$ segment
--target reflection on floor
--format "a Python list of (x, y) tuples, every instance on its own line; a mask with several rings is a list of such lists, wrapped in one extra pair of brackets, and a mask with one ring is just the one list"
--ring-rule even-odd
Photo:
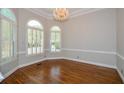
[(61, 83), (70, 84), (80, 84), (93, 83), (91, 84), (100, 83), (122, 83), (122, 82), (116, 70), (114, 69), (97, 66), (83, 63), (72, 61), (68, 60), (60, 59), (58, 60), (48, 60), (35, 64), (19, 69), (2, 82), (2, 83), (6, 83), (10, 84), (14, 83), (20, 84), (25, 83), (29, 84), (30, 83), (35, 84), (39, 83), (58, 84), (63, 84)]

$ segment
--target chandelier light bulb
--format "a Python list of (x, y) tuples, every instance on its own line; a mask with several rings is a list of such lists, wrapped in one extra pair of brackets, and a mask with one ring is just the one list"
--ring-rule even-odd
[(69, 16), (69, 12), (67, 8), (57, 8), (53, 11), (53, 15), (56, 20), (61, 21), (67, 20), (68, 16)]

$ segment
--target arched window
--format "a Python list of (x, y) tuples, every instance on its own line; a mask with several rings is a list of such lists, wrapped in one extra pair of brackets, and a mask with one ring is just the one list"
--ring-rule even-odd
[(30, 20), (32, 21), (29, 21), (27, 25), (28, 27), (27, 31), (28, 35), (28, 55), (39, 54), (43, 52), (43, 27), (39, 22), (35, 20)]
[(51, 41), (50, 39), (51, 43), (50, 41), (51, 45), (51, 52), (59, 52), (61, 47), (61, 29), (57, 26), (53, 26), (51, 29)]
[(1, 40), (0, 41), (1, 49), (0, 47), (1, 51), (1, 56), (2, 60), (6, 60), (15, 57), (16, 53), (16, 18), (13, 12), (9, 9), (5, 8), (6, 9), (2, 8), (4, 9), (0, 9), (0, 25), (1, 23), (0, 28), (0, 34), (1, 32), (0, 37)]

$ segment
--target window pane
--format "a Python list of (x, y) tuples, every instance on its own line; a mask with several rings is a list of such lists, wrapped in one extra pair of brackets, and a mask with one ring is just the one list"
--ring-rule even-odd
[(41, 41), (40, 43), (41, 37), (41, 32), (39, 31), (37, 31), (37, 53), (40, 53), (41, 51)]
[(11, 20), (16, 21), (16, 17), (15, 16), (10, 9), (4, 8), (5, 9), (0, 9), (0, 14), (10, 19)]
[(2, 40), (9, 40), (10, 38), (10, 30), (9, 32), (10, 28), (11, 30), (9, 22), (5, 20), (2, 20), (2, 25), (1, 23), (2, 27)]
[(28, 29), (28, 53), (29, 55), (32, 54), (32, 33), (31, 29)]
[(61, 34), (60, 29), (56, 30), (58, 29), (54, 29), (59, 27), (53, 27), (51, 31), (51, 51), (60, 51), (60, 49), (61, 43), (60, 45), (61, 41)]
[(55, 51), (56, 47), (55, 49), (55, 32), (51, 32), (51, 51)]
[(59, 52), (60, 48), (60, 41), (61, 37), (60, 39), (60, 33), (57, 32), (56, 35), (56, 48)]
[(36, 54), (37, 43), (36, 40), (36, 30), (33, 30), (33, 54)]
[(40, 28), (38, 29), (43, 29), (43, 27), (39, 22), (35, 20), (32, 20), (28, 22), (28, 26), (31, 27)]
[[(38, 54), (42, 52), (43, 50), (43, 33), (42, 29), (43, 29), (42, 25), (38, 22), (34, 20), (33, 20), (29, 22), (28, 25), (31, 31), (32, 32), (28, 31), (28, 51), (32, 50), (33, 51), (27, 54)], [(31, 49), (30, 47), (31, 45)]]
[(56, 41), (60, 42), (60, 33), (58, 32), (56, 32)]
[(55, 32), (51, 32), (51, 39), (54, 43), (55, 39)]
[(56, 32), (56, 41), (55, 48), (56, 46), (56, 51), (59, 51), (60, 49), (60, 32)]
[(10, 23), (7, 21), (2, 19), (1, 22), (2, 38), (2, 58), (7, 58), (12, 56), (13, 54), (13, 50), (12, 39), (13, 41), (12, 34), (12, 27), (11, 23)]
[(40, 41), (41, 47), (41, 52), (43, 52), (43, 31), (39, 32), (41, 33), (41, 43)]

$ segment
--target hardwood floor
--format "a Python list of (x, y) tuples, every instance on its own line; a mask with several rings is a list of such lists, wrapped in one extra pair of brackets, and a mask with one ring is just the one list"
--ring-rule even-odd
[(69, 84), (85, 84), (89, 83), (92, 84), (101, 83), (105, 84), (106, 83), (110, 84), (114, 83), (122, 83), (122, 82), (116, 70), (114, 69), (97, 66), (83, 63), (67, 60), (62, 59), (60, 60), (48, 60), (35, 64), (22, 68), (19, 69), (7, 78), (1, 83), (6, 84), (27, 84), (39, 84), (43, 83), (48, 84), (64, 84), (62, 83)]

